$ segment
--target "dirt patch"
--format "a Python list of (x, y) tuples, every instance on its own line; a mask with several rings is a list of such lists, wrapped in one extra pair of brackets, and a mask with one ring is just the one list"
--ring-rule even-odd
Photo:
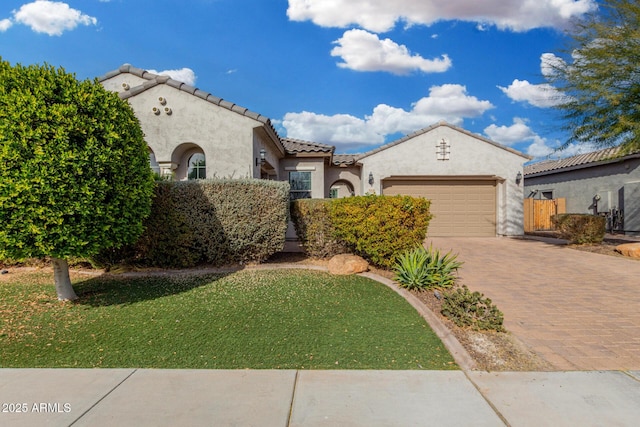
[(476, 331), (472, 329), (459, 327), (440, 313), (442, 300), (436, 297), (434, 291), (412, 291), (412, 293), (428, 307), (452, 333), (473, 359), (476, 363), (476, 369), (486, 371), (550, 371), (554, 369), (552, 365), (529, 349), (514, 336), (508, 332), (482, 331)]

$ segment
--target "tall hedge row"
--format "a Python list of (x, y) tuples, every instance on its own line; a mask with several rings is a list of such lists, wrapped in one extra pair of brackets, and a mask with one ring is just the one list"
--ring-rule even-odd
[(330, 208), (332, 199), (299, 199), (291, 203), (291, 218), (296, 230), (298, 238), (306, 254), (315, 258), (327, 258), (340, 253), (349, 252), (346, 243), (338, 239), (335, 235), (335, 228), (330, 216)]
[(220, 266), (243, 262), (260, 262), (283, 249), (288, 219), (289, 197), (289, 183), (247, 179), (243, 180), (216, 179), (176, 182), (157, 182), (151, 214), (145, 224), (145, 231), (134, 247), (105, 251), (96, 258), (98, 264), (107, 265), (124, 261), (150, 266), (167, 267), (189, 267), (201, 264)]
[(389, 267), (393, 265), (400, 254), (419, 245), (424, 241), (431, 216), (429, 212), (430, 200), (405, 196), (385, 196), (367, 195), (363, 196), (318, 201), (314, 200), (298, 200), (292, 203), (292, 217), (299, 238), (308, 254), (314, 256), (329, 256), (334, 254), (334, 249), (346, 248), (350, 251), (362, 256), (374, 264), (383, 267)]

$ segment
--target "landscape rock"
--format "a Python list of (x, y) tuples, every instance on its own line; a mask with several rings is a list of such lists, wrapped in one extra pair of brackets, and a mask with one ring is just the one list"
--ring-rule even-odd
[(342, 254), (332, 257), (328, 264), (329, 273), (336, 275), (344, 275), (355, 274), (367, 271), (369, 267), (369, 263), (360, 256), (349, 254)]
[(625, 256), (635, 258), (640, 258), (640, 242), (636, 243), (629, 243), (623, 244), (616, 246), (615, 250)]

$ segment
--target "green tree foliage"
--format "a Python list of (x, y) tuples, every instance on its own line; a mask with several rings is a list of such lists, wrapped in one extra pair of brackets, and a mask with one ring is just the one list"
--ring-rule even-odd
[(569, 34), (571, 42), (564, 50), (562, 59), (556, 57), (546, 64), (549, 68), (547, 75), (549, 82), (559, 89), (563, 96), (558, 106), (566, 123), (565, 127), (572, 135), (565, 145), (572, 143), (594, 143), (603, 147), (622, 144), (626, 152), (640, 149), (640, 4), (635, 0), (604, 0), (599, 11), (590, 14), (576, 24)]
[(59, 299), (76, 299), (68, 277), (67, 258), (71, 256), (91, 256), (108, 247), (115, 247), (134, 242), (143, 230), (142, 220), (149, 214), (154, 183), (148, 160), (148, 149), (138, 122), (127, 103), (95, 82), (87, 81), (79, 82), (74, 75), (48, 65), (14, 66), (0, 59), (0, 258), (52, 257), (54, 266), (56, 286)]

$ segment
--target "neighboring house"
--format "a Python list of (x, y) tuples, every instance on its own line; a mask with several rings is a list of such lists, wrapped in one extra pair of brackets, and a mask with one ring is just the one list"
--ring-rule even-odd
[(640, 234), (640, 152), (620, 156), (620, 148), (615, 147), (563, 159), (543, 161), (525, 166), (524, 177), (525, 197), (540, 199), (549, 199), (566, 198), (566, 213), (577, 213), (606, 214), (612, 222), (616, 217), (622, 220), (608, 225), (615, 231), (623, 231), (627, 234)]
[(432, 200), (431, 210), (434, 216), (429, 229), (430, 236), (487, 236), (523, 234), (523, 189), (521, 181), (524, 164), (530, 157), (443, 121), (364, 154), (335, 154), (335, 146), (280, 137), (266, 117), (165, 76), (159, 76), (126, 64), (98, 79), (105, 88), (115, 91), (132, 106), (139, 120), (150, 150), (150, 165), (161, 174), (169, 174), (178, 180), (211, 177), (248, 177), (290, 181), (292, 199), (342, 197), (367, 194), (406, 194), (426, 197)]

